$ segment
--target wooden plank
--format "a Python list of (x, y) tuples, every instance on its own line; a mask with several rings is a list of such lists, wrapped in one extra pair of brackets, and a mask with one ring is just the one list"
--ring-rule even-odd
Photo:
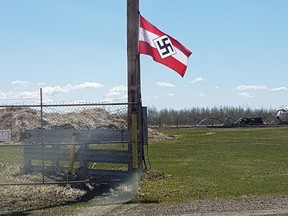
[(130, 164), (132, 160), (132, 157), (131, 152), (126, 151), (110, 150), (93, 150), (89, 149), (85, 150), (82, 150), (76, 153), (76, 161), (96, 162), (105, 163), (115, 163)]
[(24, 146), (24, 155), (30, 155), (33, 159), (33, 157), (37, 158), (36, 157), (42, 156), (42, 154), (46, 155), (47, 156), (59, 155), (63, 155), (63, 157), (68, 158), (69, 156), (69, 149), (71, 148), (62, 148), (44, 147), (42, 149), (42, 146), (34, 146), (28, 147), (30, 146)]
[(69, 156), (69, 152), (55, 153), (55, 150), (53, 154), (53, 152), (45, 152), (42, 156), (42, 153), (35, 154), (36, 151), (35, 151), (24, 154), (26, 155), (24, 156), (31, 161), (32, 160), (42, 160), (42, 159), (46, 161), (46, 160), (55, 161), (67, 161), (68, 163)]
[(114, 142), (112, 143), (119, 142), (119, 143), (126, 142), (130, 142), (131, 140), (131, 131), (127, 130), (96, 130), (92, 131), (79, 131), (78, 134), (78, 142), (81, 143), (86, 143), (91, 144), (96, 143), (94, 144), (100, 143), (98, 144), (105, 143), (109, 143)]
[[(130, 171), (114, 170), (100, 170), (92, 169), (88, 169), (84, 172), (86, 173), (81, 173), (81, 171), (78, 173), (77, 171), (75, 172), (79, 174), (80, 178), (79, 180), (87, 180), (88, 176), (90, 181), (102, 183), (121, 182), (122, 182), (130, 178), (131, 178), (132, 174)], [(44, 173), (46, 173), (49, 175), (50, 172), (59, 172), (59, 168), (57, 168), (54, 166), (45, 166), (44, 171)], [(30, 172), (41, 172), (43, 171), (41, 166), (31, 166), (29, 169)]]
[(70, 143), (73, 131), (74, 130), (48, 130), (35, 129), (31, 130), (26, 130), (23, 134), (22, 132), (21, 137), (24, 142), (24, 144), (32, 144), (36, 143), (41, 144), (42, 142), (45, 143)]
[[(107, 150), (95, 150), (88, 149), (84, 150), (80, 150), (76, 152), (76, 154), (75, 161), (79, 162), (86, 161), (84, 162), (88, 162), (113, 163), (123, 163), (123, 164), (127, 163), (127, 164), (131, 163), (132, 157), (131, 153), (127, 151)], [(26, 158), (30, 160), (43, 160), (41, 159), (54, 161), (56, 160), (63, 161), (68, 161), (69, 157), (69, 149), (64, 149), (44, 148), (44, 149), (43, 153), (41, 147), (36, 147), (28, 149), (24, 148), (25, 159)]]
[(109, 143), (115, 143), (130, 142), (131, 138), (131, 131), (127, 130), (114, 130), (108, 129), (86, 130), (75, 130), (59, 129), (47, 130), (36, 129), (30, 130), (25, 131), (22, 135), (22, 139), (24, 142), (24, 144), (42, 143), (43, 142), (44, 144), (51, 143), (51, 144), (55, 143), (61, 144), (61, 143), (65, 144), (71, 143), (72, 135), (76, 133), (77, 137), (78, 143), (94, 144)]

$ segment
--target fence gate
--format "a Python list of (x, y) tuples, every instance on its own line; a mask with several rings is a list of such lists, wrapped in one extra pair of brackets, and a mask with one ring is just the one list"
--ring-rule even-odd
[(124, 181), (131, 176), (131, 166), (132, 160), (131, 147), (131, 132), (127, 130), (99, 129), (95, 130), (76, 130), (62, 129), (46, 130), (37, 129), (33, 130), (28, 130), (23, 133), (24, 147), (24, 169), (25, 173), (30, 173), (35, 171), (42, 172), (45, 177), (45, 182), (58, 181), (90, 181), (102, 183), (108, 183), (120, 181)]
[[(73, 104), (55, 105), (51, 104), (47, 105), (15, 106), (0, 106), (0, 118), (1, 122), (0, 127), (2, 134), (0, 142), (0, 185), (11, 184), (30, 184), (86, 182), (92, 182), (107, 183), (123, 181), (132, 176), (135, 177), (135, 157), (131, 155), (137, 155), (139, 161), (141, 151), (134, 146), (139, 147), (135, 140), (137, 136), (137, 129), (129, 128), (128, 123), (128, 110), (129, 104), (125, 103), (120, 103), (116, 104)], [(136, 170), (141, 169), (140, 165)]]

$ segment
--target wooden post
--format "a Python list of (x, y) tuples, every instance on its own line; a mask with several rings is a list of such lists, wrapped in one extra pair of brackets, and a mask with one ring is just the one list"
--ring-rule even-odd
[(71, 140), (70, 153), (69, 160), (68, 173), (73, 174), (74, 172), (74, 165), (76, 153), (77, 137), (77, 133), (75, 132), (73, 132)]
[(132, 113), (137, 113), (138, 105), (140, 98), (140, 64), (138, 51), (139, 25), (139, 0), (127, 0), (127, 69), (128, 77), (127, 75), (128, 81), (128, 103), (132, 103), (128, 110), (128, 120), (129, 128), (131, 128), (132, 120)]
[[(129, 105), (128, 110), (128, 123), (129, 129), (132, 129), (132, 114), (137, 114), (137, 129), (136, 133), (140, 135), (140, 137), (137, 137), (137, 142), (139, 145), (139, 141), (142, 140), (139, 128), (141, 128), (141, 104), (142, 106), (141, 99), (140, 72), (140, 63), (138, 51), (139, 29), (139, 0), (127, 0), (127, 62), (128, 84), (128, 101)], [(138, 158), (138, 154), (132, 156)]]
[(140, 74), (140, 61), (138, 51), (139, 29), (139, 0), (127, 0), (127, 62), (128, 84), (128, 126), (131, 131), (132, 129), (132, 164), (134, 188), (134, 192), (138, 193), (138, 173), (139, 167), (141, 170), (142, 158), (142, 119), (142, 115), (141, 117), (142, 109), (141, 97)]

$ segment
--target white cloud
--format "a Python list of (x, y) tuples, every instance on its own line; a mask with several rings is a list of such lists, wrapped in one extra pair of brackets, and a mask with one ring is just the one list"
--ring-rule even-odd
[(239, 93), (239, 95), (245, 97), (251, 98), (255, 97), (246, 92), (241, 92), (243, 93)]
[(39, 97), (39, 91), (34, 91), (28, 92), (30, 91), (20, 92), (21, 93), (17, 92), (10, 91), (8, 92), (0, 92), (0, 99), (3, 100), (13, 100), (30, 99), (37, 99), (38, 101)]
[(269, 90), (271, 91), (287, 91), (288, 89), (285, 87), (276, 87), (278, 88), (273, 88)]
[(196, 78), (189, 83), (194, 83), (204, 81), (204, 78), (200, 77), (198, 77)]
[(128, 99), (128, 95), (126, 94), (124, 95), (118, 95), (120, 96), (116, 98), (104, 97), (101, 101), (101, 102), (108, 103), (112, 103), (118, 101), (119, 103), (119, 101), (123, 102), (123, 101)]
[(91, 88), (95, 89), (96, 88), (101, 88), (105, 86), (99, 83), (84, 82), (84, 83), (76, 85), (73, 85), (69, 84), (63, 88), (74, 90), (75, 89), (84, 89)]
[(114, 102), (118, 100), (120, 101), (127, 100), (128, 96), (127, 93), (127, 86), (121, 85), (120, 86), (116, 86), (110, 89), (107, 95), (102, 101), (105, 102)]
[(118, 97), (117, 100), (120, 99), (118, 100), (126, 99), (128, 97), (127, 94), (127, 86), (119, 85), (121, 86), (116, 86), (110, 89), (108, 95), (109, 96)]
[(261, 85), (263, 86), (257, 85), (242, 85), (238, 86), (234, 89), (242, 91), (245, 90), (263, 90), (270, 89), (265, 85)]
[(205, 97), (206, 96), (202, 93), (198, 93), (197, 95), (201, 97)]
[(8, 96), (8, 93), (6, 92), (0, 92), (0, 99), (4, 99), (2, 100), (6, 99), (10, 98), (6, 96)]
[[(103, 87), (103, 85), (98, 83), (94, 83), (86, 82), (84, 83), (75, 85), (69, 84), (63, 87), (61, 86), (47, 86), (42, 88), (43, 96), (45, 96), (45, 100), (51, 100), (47, 97), (53, 96), (59, 94), (66, 93), (70, 92), (74, 90), (79, 90), (89, 88), (99, 88)], [(3, 100), (12, 99), (39, 99), (40, 92), (37, 89), (36, 91), (12, 92), (0, 92), (0, 99), (5, 99)], [(22, 82), (14, 81), (14, 84), (25, 83), (27, 82)]]
[(170, 93), (166, 94), (171, 97), (175, 96), (177, 94)]
[(27, 86), (27, 85), (32, 84), (32, 82), (23, 80), (16, 80), (11, 82), (12, 85)]
[(162, 87), (175, 87), (175, 85), (171, 84), (172, 83), (162, 82), (156, 82), (155, 84)]
[(42, 88), (43, 94), (52, 96), (58, 94), (67, 93), (72, 91), (73, 90), (80, 90), (90, 88), (94, 88), (92, 89), (101, 88), (105, 86), (99, 83), (83, 82), (85, 83), (77, 84), (78, 85), (67, 84), (67, 85), (63, 87), (59, 86), (47, 86)]
[(103, 103), (112, 103), (114, 101), (110, 98), (105, 97), (106, 98), (104, 98), (100, 101)]
[[(48, 86), (42, 87), (43, 98), (45, 102), (52, 102), (52, 101), (51, 97), (55, 95), (60, 94), (67, 93), (76, 90), (80, 90), (88, 88), (99, 88), (103, 87), (103, 85), (98, 83), (85, 82), (83, 83), (74, 85), (70, 84), (69, 84), (65, 86)], [(40, 91), (38, 90), (32, 91), (34, 90), (30, 91), (18, 91), (0, 92), (0, 99), (3, 100), (26, 100), (28, 99), (39, 100), (40, 96)], [(25, 82), (17, 80), (12, 83), (15, 85), (25, 85), (25, 83), (29, 84), (30, 82), (29, 81)]]
[(88, 103), (89, 103), (89, 101), (83, 100), (74, 100), (70, 103), (79, 104), (80, 104), (83, 103), (81, 104)]
[(43, 87), (42, 90), (43, 94), (50, 96), (52, 96), (58, 94), (65, 93), (69, 92), (71, 88), (70, 89), (66, 87), (66, 88), (58, 86), (50, 87), (52, 86), (46, 86), (48, 87)]
[(116, 86), (110, 89), (110, 92), (122, 92), (127, 91), (127, 86), (119, 85), (121, 86)]
[(109, 92), (108, 95), (111, 96), (120, 96), (122, 94), (120, 92), (116, 92), (112, 91), (113, 92)]
[(25, 92), (20, 93), (17, 99), (39, 99), (39, 93), (38, 91), (30, 92), (27, 91)]

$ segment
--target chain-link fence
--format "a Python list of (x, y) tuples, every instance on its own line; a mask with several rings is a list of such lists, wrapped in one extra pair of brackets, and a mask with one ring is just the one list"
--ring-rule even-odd
[(132, 152), (131, 141), (132, 133), (128, 125), (128, 109), (129, 105), (125, 103), (117, 104), (74, 104), (58, 105), (2, 106), (0, 108), (0, 184), (34, 184), (70, 182), (101, 182), (122, 181), (131, 174), (132, 158)]

